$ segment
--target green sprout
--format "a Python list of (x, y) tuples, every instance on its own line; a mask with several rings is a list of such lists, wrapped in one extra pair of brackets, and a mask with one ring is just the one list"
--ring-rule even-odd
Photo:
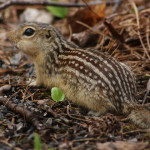
[(64, 100), (65, 96), (61, 89), (57, 88), (58, 87), (53, 87), (51, 90), (51, 96), (54, 101), (59, 102)]
[[(68, 13), (68, 9), (66, 7), (62, 7), (50, 6), (46, 6), (46, 9), (51, 12), (54, 16), (61, 18), (64, 18)], [(51, 0), (54, 1), (59, 1), (57, 0)]]
[(39, 135), (36, 133), (34, 133), (34, 150), (42, 150), (42, 145)]

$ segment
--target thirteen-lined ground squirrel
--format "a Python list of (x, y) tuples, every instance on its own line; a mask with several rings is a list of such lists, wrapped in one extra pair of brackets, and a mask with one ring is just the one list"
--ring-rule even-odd
[(108, 112), (114, 112), (128, 114), (130, 119), (136, 124), (142, 127), (146, 128), (150, 128), (150, 113), (140, 105), (136, 104), (136, 90), (134, 77), (132, 73), (128, 67), (124, 64), (116, 60), (110, 56), (106, 55), (102, 53), (97, 50), (91, 49), (81, 49), (76, 45), (65, 40), (56, 29), (52, 26), (44, 24), (24, 23), (15, 30), (8, 35), (10, 40), (23, 52), (32, 58), (35, 65), (37, 78), (36, 83), (37, 86), (54, 87), (58, 87), (62, 89), (68, 99), (75, 103), (90, 109), (91, 110), (97, 111), (101, 114)]

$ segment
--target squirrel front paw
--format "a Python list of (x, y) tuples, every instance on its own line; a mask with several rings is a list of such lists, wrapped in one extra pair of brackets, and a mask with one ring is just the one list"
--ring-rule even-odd
[(37, 87), (37, 83), (35, 79), (34, 82), (33, 80), (30, 84), (29, 82), (29, 86), (35, 87), (36, 85)]
[(27, 80), (28, 85), (32, 87), (38, 86), (37, 85), (37, 81), (35, 79), (31, 79), (31, 77), (28, 82)]

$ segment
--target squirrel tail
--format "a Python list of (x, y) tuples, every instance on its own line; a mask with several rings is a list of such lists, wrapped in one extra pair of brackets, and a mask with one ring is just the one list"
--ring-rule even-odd
[(142, 105), (136, 105), (134, 106), (128, 107), (129, 116), (128, 116), (131, 121), (136, 125), (142, 128), (145, 128), (150, 129), (150, 107), (145, 105), (146, 106)]

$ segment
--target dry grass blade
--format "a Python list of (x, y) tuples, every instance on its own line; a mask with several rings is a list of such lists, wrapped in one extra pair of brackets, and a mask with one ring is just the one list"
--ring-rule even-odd
[(141, 104), (145, 104), (145, 102), (150, 90), (150, 80), (149, 78), (147, 85), (147, 90), (143, 100), (143, 103)]
[(134, 10), (136, 17), (137, 25), (138, 29), (137, 34), (140, 40), (142, 46), (146, 55), (147, 55), (147, 56), (150, 61), (150, 57), (146, 48), (142, 39), (141, 34), (139, 30), (140, 28), (140, 24), (139, 13), (135, 3), (134, 0), (130, 0), (129, 2), (130, 2)]
[[(149, 26), (147, 26), (146, 31), (146, 37), (148, 48), (149, 52), (150, 51), (150, 47), (149, 34), (150, 31)], [(148, 19), (147, 23), (148, 22), (147, 24), (149, 25), (150, 24), (150, 20)]]
[(121, 42), (119, 43), (124, 43), (124, 39), (123, 36), (118, 33), (112, 25), (111, 23), (107, 22), (107, 20), (105, 20), (104, 23), (107, 27), (111, 33), (113, 37), (119, 41)]

